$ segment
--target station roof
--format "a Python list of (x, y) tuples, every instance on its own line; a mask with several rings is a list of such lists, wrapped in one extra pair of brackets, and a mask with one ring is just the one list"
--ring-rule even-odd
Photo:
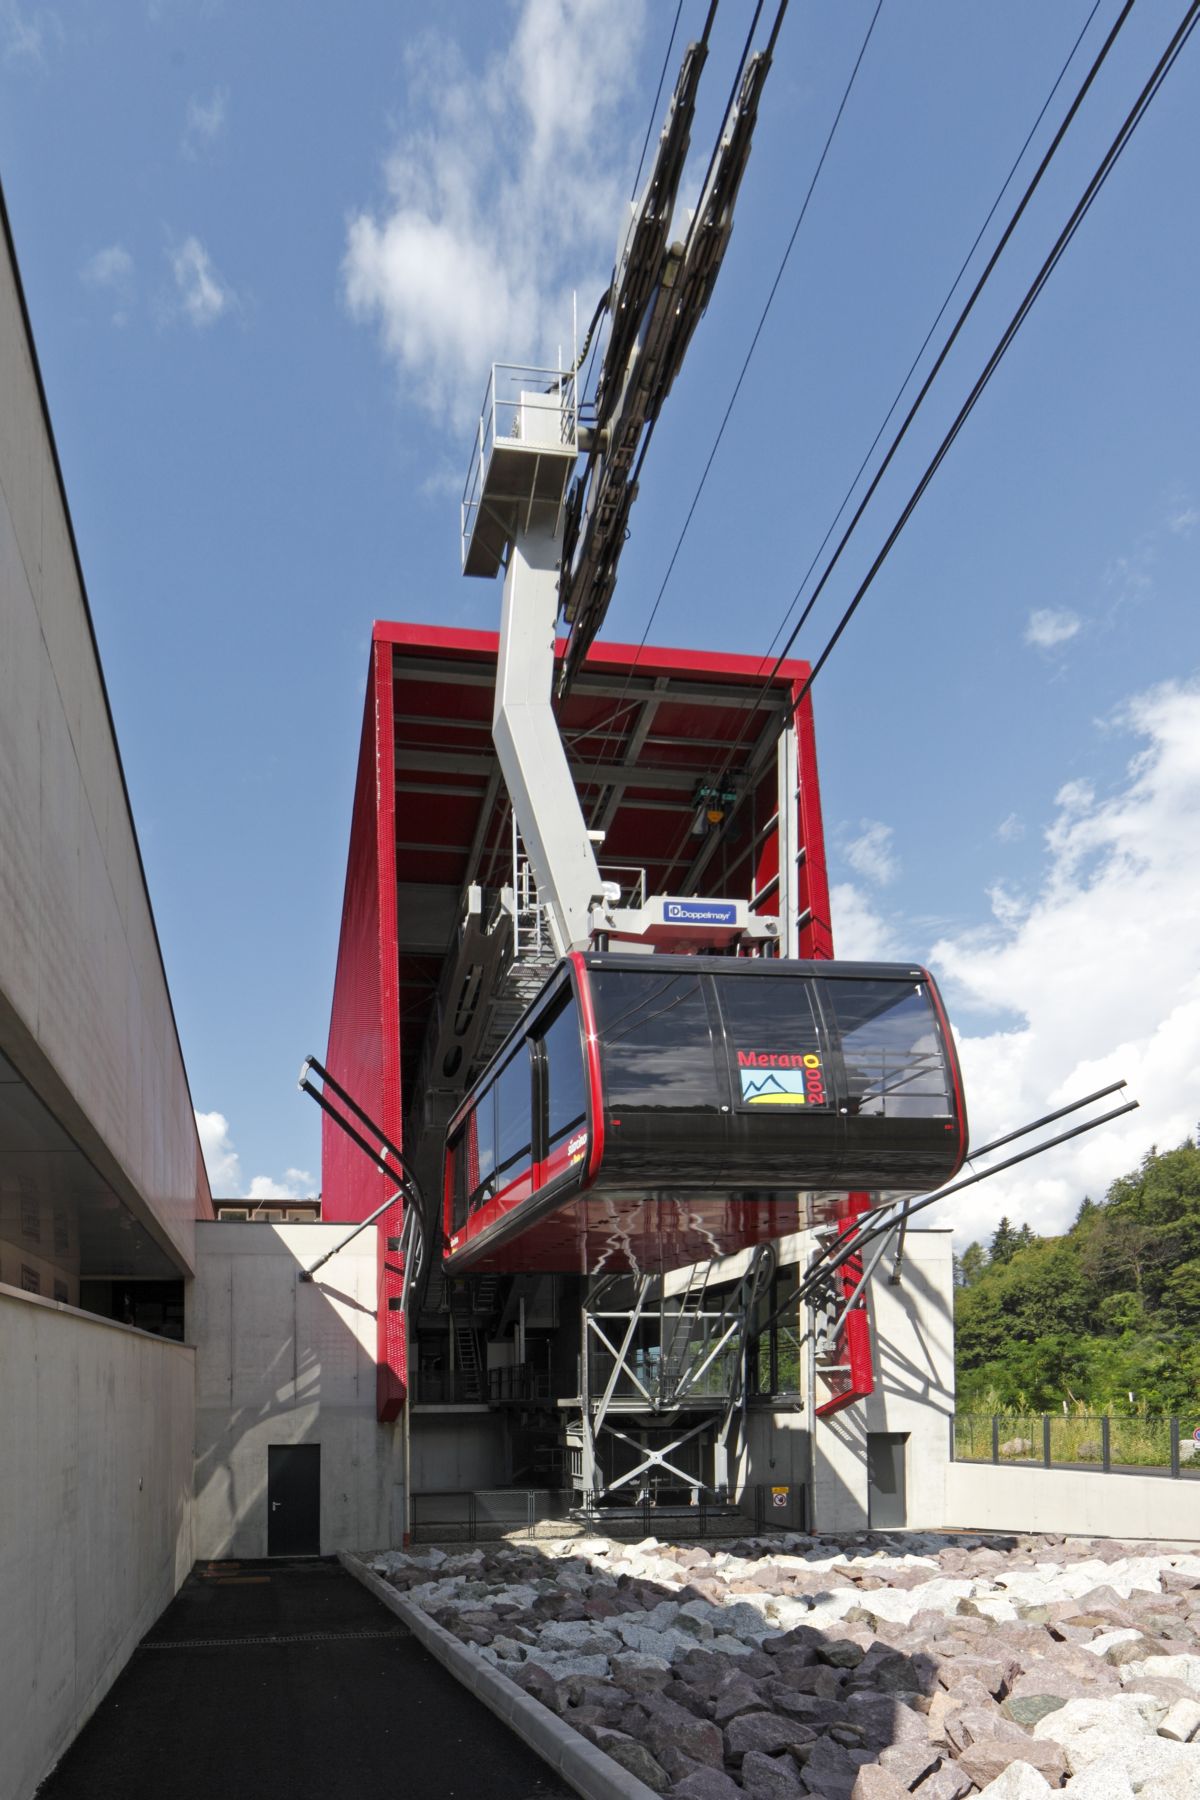
[[(603, 872), (625, 881), (625, 870), (645, 870), (645, 893), (692, 893), (751, 897), (759, 848), (770, 834), (778, 805), (776, 761), (771, 753), (785, 713), (808, 672), (808, 664), (742, 656), (596, 642), (559, 712), (561, 728), (588, 826), (606, 833), (597, 855)], [(491, 735), (498, 634), (379, 622), (374, 629), (375, 646), (390, 646), (402, 1061), (408, 1076), (468, 881), (497, 888), (512, 880), (511, 815)], [(698, 789), (725, 769), (721, 784), (741, 796), (732, 828), (710, 861), (709, 839), (693, 833)]]

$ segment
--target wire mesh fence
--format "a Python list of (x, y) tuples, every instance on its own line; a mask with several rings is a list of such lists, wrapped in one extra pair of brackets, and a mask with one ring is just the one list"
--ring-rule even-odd
[(951, 1454), (953, 1460), (1113, 1473), (1153, 1474), (1179, 1479), (1200, 1478), (1200, 1410), (1198, 1406), (1193, 1416), (956, 1414), (952, 1422)]

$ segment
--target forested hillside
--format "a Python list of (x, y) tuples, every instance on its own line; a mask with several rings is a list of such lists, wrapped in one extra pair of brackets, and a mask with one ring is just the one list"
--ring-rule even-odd
[(1191, 1138), (1176, 1150), (1149, 1153), (1138, 1170), (1115, 1182), (1101, 1202), (1085, 1198), (1067, 1234), (1043, 1238), (1002, 1218), (989, 1247), (973, 1243), (956, 1263), (958, 1410), (962, 1413), (1015, 1409), (1022, 1412), (1071, 1411), (1166, 1414), (1189, 1412), (1200, 1402), (1200, 1152)]

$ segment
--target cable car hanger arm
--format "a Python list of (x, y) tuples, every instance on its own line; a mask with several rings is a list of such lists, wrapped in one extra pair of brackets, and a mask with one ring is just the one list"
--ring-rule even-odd
[[(890, 1233), (921, 1210), (1139, 1108), (1138, 1100), (1131, 1100), (1118, 1107), (1007, 1158), (985, 1170), (975, 1172), (917, 1200), (906, 1200), (899, 1212), (865, 1226), (851, 1238), (840, 1237), (824, 1251), (799, 1284), (755, 1330), (756, 1337), (797, 1304), (802, 1303), (849, 1259), (860, 1254), (869, 1243)], [(1038, 1128), (1042, 1124), (1086, 1105), (1089, 1101), (1126, 1086), (1122, 1081), (1031, 1123), (995, 1142), (1003, 1144)], [(981, 1155), (994, 1146), (986, 1146), (974, 1155)]]
[[(364, 1153), (380, 1172), (395, 1179), (399, 1173), (400, 1186), (409, 1188), (418, 1207), (423, 1207), (423, 1194), (419, 1183), (406, 1157), (370, 1116), (316, 1058), (310, 1055), (303, 1063), (297, 1086), (318, 1104), (321, 1108)], [(378, 1149), (347, 1119), (332, 1104), (325, 1093), (321, 1092), (308, 1078), (310, 1070), (315, 1071), (324, 1086), (332, 1091), (378, 1141)], [(394, 1162), (395, 1168), (387, 1161), (388, 1156)]]

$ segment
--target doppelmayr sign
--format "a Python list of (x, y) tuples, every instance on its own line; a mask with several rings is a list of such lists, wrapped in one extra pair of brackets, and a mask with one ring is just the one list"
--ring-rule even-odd
[(736, 902), (668, 900), (663, 903), (664, 922), (671, 924), (686, 924), (703, 926), (726, 925), (737, 925), (738, 910)]

